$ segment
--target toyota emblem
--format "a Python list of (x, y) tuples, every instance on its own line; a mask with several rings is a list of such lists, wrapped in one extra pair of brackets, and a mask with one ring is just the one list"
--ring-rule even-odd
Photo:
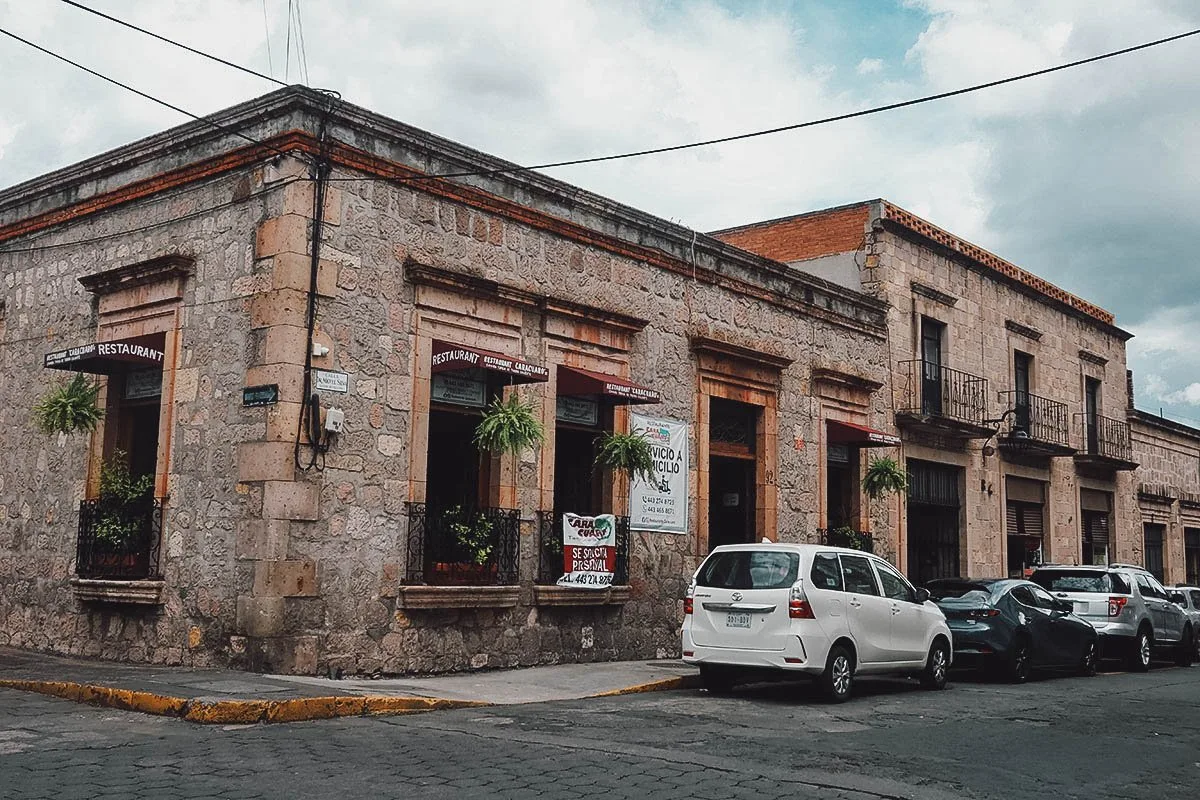
[(742, 600), (743, 596), (741, 592), (735, 591), (732, 594), (732, 600), (736, 602)]

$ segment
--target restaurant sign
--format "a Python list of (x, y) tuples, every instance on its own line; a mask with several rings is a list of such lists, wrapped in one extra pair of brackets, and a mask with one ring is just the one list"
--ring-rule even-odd
[(600, 590), (609, 588), (612, 584), (616, 563), (616, 520), (615, 515), (583, 516), (565, 512), (563, 516), (563, 542), (564, 574), (557, 582), (558, 586)]

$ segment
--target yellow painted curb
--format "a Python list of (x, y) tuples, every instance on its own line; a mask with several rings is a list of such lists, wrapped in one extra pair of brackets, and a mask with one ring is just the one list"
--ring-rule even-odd
[(148, 692), (72, 682), (28, 680), (0, 680), (0, 687), (33, 692), (93, 705), (164, 716), (176, 717), (198, 724), (239, 724), (295, 722), (353, 716), (409, 714), (442, 709), (489, 706), (486, 702), (402, 696), (333, 696), (294, 698), (279, 700), (215, 700), (211, 701), (164, 696)]
[(698, 675), (688, 675), (662, 679), (632, 686), (589, 695), (589, 698), (595, 698), (612, 697), (633, 694), (680, 689), (697, 688), (700, 684)]

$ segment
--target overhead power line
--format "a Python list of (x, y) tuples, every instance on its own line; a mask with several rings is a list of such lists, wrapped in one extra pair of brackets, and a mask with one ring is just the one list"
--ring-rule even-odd
[(222, 132), (235, 135), (253, 144), (264, 147), (281, 156), (287, 156), (287, 153), (231, 127), (224, 126), (206, 117), (200, 116), (101, 73), (50, 50), (0, 27), (0, 33), (30, 47), (101, 79), (160, 105), (208, 125)]
[(382, 181), (411, 182), (449, 178), (488, 176), (620, 160), (710, 146), (818, 126), (873, 115), (976, 92), (1104, 60), (1188, 38), (1200, 34), (1200, 28), (1190, 31), (1102, 54), (993, 81), (829, 117), (728, 136), (694, 142), (593, 157), (589, 157), (524, 166), (519, 165), (485, 170), (472, 170), (390, 178), (372, 176), (331, 178), (332, 181)]
[[(65, 4), (107, 20), (187, 51), (191, 53), (281, 86), (286, 86), (286, 83), (273, 77), (198, 49), (85, 5), (73, 0), (60, 0)], [(269, 53), (269, 39), (268, 41), (268, 55)]]

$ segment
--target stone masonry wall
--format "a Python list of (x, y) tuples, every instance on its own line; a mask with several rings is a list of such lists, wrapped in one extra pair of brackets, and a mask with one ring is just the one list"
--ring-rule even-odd
[(1150, 415), (1134, 413), (1131, 423), (1135, 459), (1140, 464), (1135, 474), (1135, 490), (1141, 490), (1137, 508), (1135, 545), (1130, 550), (1135, 563), (1141, 563), (1143, 555), (1142, 525), (1147, 522), (1166, 525), (1163, 547), (1164, 577), (1168, 584), (1184, 582), (1187, 578), (1185, 559), (1185, 529), (1200, 529), (1200, 434), (1191, 434), (1184, 426), (1157, 422)]
[[(279, 176), (269, 168), (227, 175), (0, 244), (0, 300), (7, 310), (0, 346), (0, 433), (5, 457), (0, 476), (0, 644), (121, 660), (201, 666), (226, 662), (235, 626), (235, 603), (240, 587), (253, 581), (253, 575), (236, 567), (237, 521), (262, 505), (262, 493), (235, 481), (238, 441), (261, 437), (264, 421), (239, 404), (248, 354), (258, 345), (248, 324), (247, 300), (259, 279), (255, 276), (254, 246), (257, 220), (281, 204)], [(169, 252), (195, 257), (194, 274), (187, 282), (182, 304), (182, 337), (171, 407), (162, 409), (173, 416), (173, 459), (170, 463), (161, 559), (166, 585), (163, 607), (143, 609), (79, 603), (72, 591), (79, 501), (85, 496), (89, 443), (87, 435), (46, 437), (31, 422), (31, 409), (48, 387), (70, 375), (42, 368), (43, 353), (96, 340), (97, 317), (93, 298), (76, 281), (80, 277), (154, 258)]]
[[(812, 394), (812, 368), (819, 367), (884, 383), (869, 401), (867, 423), (888, 425), (889, 357), (881, 334), (825, 321), (818, 314), (751, 297), (512, 219), (381, 182), (341, 183), (328, 202), (316, 340), (331, 349), (313, 365), (349, 373), (349, 394), (330, 397), (346, 412), (346, 429), (317, 470), (297, 471), (292, 460), (304, 356), (303, 306), (313, 199), (301, 164), (289, 160), (164, 193), (1, 245), (0, 423), (6, 460), (0, 483), (0, 644), (112, 659), (201, 666), (224, 664), (292, 672), (427, 672), (524, 664), (676, 655), (683, 591), (702, 553), (696, 540), (702, 512), (693, 501), (689, 536), (635, 533), (630, 566), (631, 600), (621, 607), (547, 608), (533, 605), (536, 513), (544, 507), (547, 449), (512, 464), (515, 501), (522, 514), (521, 602), (513, 609), (397, 610), (407, 528), (414, 440), (416, 287), (405, 276), (408, 261), (492, 282), (538, 296), (575, 301), (650, 321), (630, 340), (629, 377), (662, 393), (654, 414), (694, 422), (699, 378), (689, 337), (704, 337), (793, 359), (778, 377), (776, 473), (769, 478), (778, 511), (776, 530), (761, 531), (785, 540), (809, 540), (820, 523), (821, 406)], [(170, 402), (172, 449), (163, 532), (164, 605), (145, 609), (82, 604), (71, 590), (79, 501), (85, 496), (88, 437), (43, 437), (30, 424), (31, 408), (48, 385), (67, 376), (41, 368), (43, 353), (94, 340), (98, 318), (77, 278), (168, 254), (177, 252), (195, 259), (182, 301), (181, 346)], [(517, 311), (521, 354), (545, 364), (551, 351), (544, 313), (526, 308)], [(279, 383), (282, 402), (266, 408), (243, 408), (240, 389), (257, 383)], [(618, 355), (599, 342), (579, 342), (580, 349), (609, 358)], [(554, 401), (536, 384), (521, 393), (546, 406)], [(458, 310), (470, 321), (474, 301), (464, 297)], [(699, 481), (693, 428), (692, 488)]]
[[(1013, 389), (1013, 352), (1019, 350), (1034, 356), (1031, 393), (1067, 404), (1071, 446), (1083, 450), (1084, 378), (1101, 379), (1100, 415), (1124, 420), (1126, 403), (1124, 341), (1104, 328), (1078, 318), (932, 248), (915, 237), (876, 225), (863, 256), (862, 286), (892, 303), (888, 324), (897, 408), (907, 403), (901, 362), (920, 358), (920, 320), (923, 315), (946, 324), (942, 364), (988, 380), (988, 417), (998, 418), (1007, 406), (998, 393)], [(963, 574), (983, 575), (1005, 574), (1004, 488), (1006, 475), (1028, 478), (1048, 483), (1045, 557), (1061, 563), (1077, 563), (1081, 557), (1080, 487), (1114, 493), (1114, 554), (1127, 553), (1138, 537), (1132, 475), (1128, 472), (1083, 473), (1069, 456), (1019, 463), (999, 452), (984, 457), (981, 439), (973, 440), (960, 452), (906, 438), (903, 455), (965, 466), (964, 501), (966, 546), (963, 555)]]

